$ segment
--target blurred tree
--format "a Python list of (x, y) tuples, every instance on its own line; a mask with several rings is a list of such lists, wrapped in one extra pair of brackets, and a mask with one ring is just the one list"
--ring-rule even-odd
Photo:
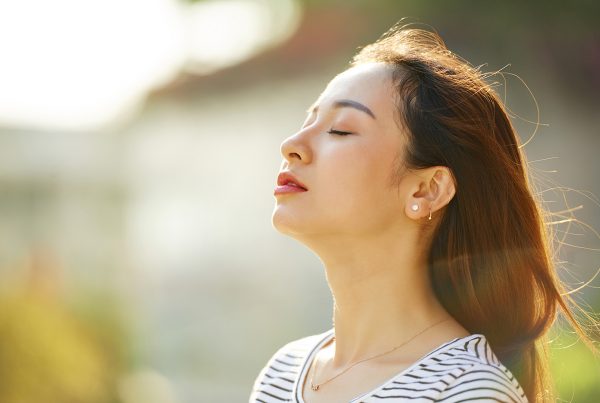
[(0, 402), (21, 403), (99, 403), (116, 402), (117, 377), (122, 373), (124, 350), (121, 335), (123, 326), (115, 316), (110, 314), (110, 309), (97, 309), (95, 313), (88, 309), (84, 315), (81, 304), (79, 316), (69, 309), (61, 296), (58, 269), (45, 254), (36, 254), (26, 269), (26, 283), (0, 295)]
[(106, 398), (106, 364), (101, 350), (91, 342), (80, 325), (58, 305), (31, 294), (4, 296), (0, 303), (0, 401), (16, 403), (61, 402), (104, 402)]

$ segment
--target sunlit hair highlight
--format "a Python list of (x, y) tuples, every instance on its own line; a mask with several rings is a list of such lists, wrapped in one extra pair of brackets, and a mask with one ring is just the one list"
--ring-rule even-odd
[(549, 375), (546, 336), (560, 309), (586, 344), (596, 353), (595, 347), (574, 315), (574, 310), (581, 310), (558, 279), (552, 259), (551, 230), (545, 223), (546, 215), (529, 182), (525, 157), (515, 130), (499, 97), (486, 81), (487, 76), (447, 49), (439, 35), (428, 30), (397, 25), (375, 42), (361, 49), (351, 61), (351, 66), (380, 61), (392, 66), (399, 124), (408, 138), (400, 159), (407, 169), (419, 169), (442, 165), (450, 169), (456, 182), (456, 194), (440, 214), (431, 241), (428, 263), (433, 288), (441, 303), (470, 333), (483, 333), (501, 362), (516, 376), (531, 402), (554, 401), (554, 394)]

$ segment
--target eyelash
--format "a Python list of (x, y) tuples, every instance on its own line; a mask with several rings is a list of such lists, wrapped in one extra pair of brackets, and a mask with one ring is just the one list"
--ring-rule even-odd
[(337, 130), (331, 129), (326, 133), (341, 135), (343, 136), (353, 134), (350, 132), (341, 131)]

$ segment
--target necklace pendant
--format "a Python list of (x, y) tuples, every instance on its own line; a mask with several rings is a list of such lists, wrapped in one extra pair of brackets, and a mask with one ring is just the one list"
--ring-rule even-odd
[(315, 385), (311, 384), (311, 388), (313, 391), (317, 391), (319, 390), (319, 386), (321, 385)]

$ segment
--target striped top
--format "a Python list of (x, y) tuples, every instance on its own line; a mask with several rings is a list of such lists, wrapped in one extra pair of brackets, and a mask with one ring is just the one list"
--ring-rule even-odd
[[(472, 334), (465, 337), (454, 339), (439, 346), (425, 355), (412, 365), (397, 374), (377, 387), (352, 399), (349, 403), (435, 402), (445, 402), (450, 403), (470, 401), (483, 402), (528, 402), (523, 390), (514, 376), (497, 358), (491, 349), (484, 335), (480, 334)], [(334, 336), (334, 328), (326, 332), (298, 339), (283, 346), (272, 356), (256, 378), (249, 400), (250, 403), (279, 403), (284, 402), (305, 403), (302, 397), (302, 390), (308, 369), (318, 350)]]

